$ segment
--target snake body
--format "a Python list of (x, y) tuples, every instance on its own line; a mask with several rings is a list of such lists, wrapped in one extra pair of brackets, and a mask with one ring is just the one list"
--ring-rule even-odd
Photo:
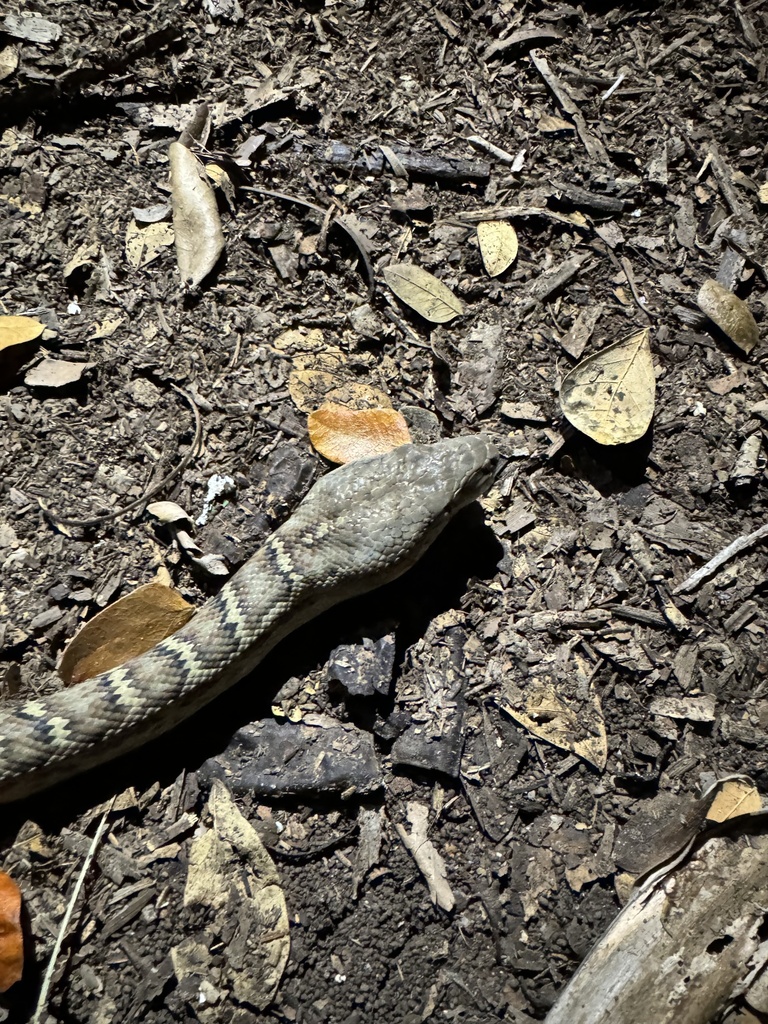
[(279, 640), (327, 608), (392, 580), (416, 562), (454, 513), (484, 492), (493, 475), (497, 458), (492, 443), (482, 435), (445, 440), (432, 445), (406, 445), (383, 455), (350, 463), (324, 476), (316, 483), (290, 518), (184, 627), (142, 655), (73, 687), (42, 698), (10, 703), (0, 714), (0, 803), (20, 799), (112, 759), (164, 733), (249, 673)]

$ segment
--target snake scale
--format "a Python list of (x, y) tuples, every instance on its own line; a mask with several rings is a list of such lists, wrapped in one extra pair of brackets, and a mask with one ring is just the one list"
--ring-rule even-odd
[(196, 615), (176, 633), (125, 664), (46, 697), (9, 703), (0, 714), (0, 803), (20, 799), (108, 761), (166, 732), (250, 672), (280, 639), (331, 606), (388, 582), (414, 565), (454, 513), (484, 492), (494, 475), (498, 456), (490, 440), (482, 435), (446, 439), (432, 445), (406, 445), (383, 455), (348, 464), (320, 478), (291, 516)]

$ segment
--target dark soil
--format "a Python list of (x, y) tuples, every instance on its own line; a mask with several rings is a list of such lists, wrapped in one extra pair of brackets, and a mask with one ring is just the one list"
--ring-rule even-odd
[[(0, 351), (0, 636), (7, 699), (55, 690), (57, 658), (82, 622), (166, 569), (185, 598), (200, 604), (223, 580), (194, 565), (146, 509), (147, 500), (173, 499), (196, 520), (215, 473), (234, 481), (193, 536), (201, 551), (238, 567), (288, 515), (327, 464), (314, 453), (290, 387), (296, 351), (277, 342), (287, 329), (322, 332), (322, 345), (341, 350), (347, 381), (383, 389), (420, 440), (484, 430), (507, 458), (501, 479), (482, 506), (463, 513), (410, 576), (305, 628), (209, 712), (118, 764), (4, 811), (4, 866), (24, 892), (29, 948), (23, 981), (3, 997), (8, 1021), (29, 1021), (67, 904), (105, 808), (106, 829), (69, 924), (41, 1021), (280, 1021), (339, 1024), (540, 1019), (618, 910), (630, 884), (613, 846), (624, 825), (658, 797), (697, 794), (718, 777), (739, 772), (768, 787), (765, 543), (750, 546), (689, 591), (674, 591), (700, 564), (765, 521), (766, 344), (746, 355), (696, 310), (700, 284), (716, 275), (748, 303), (765, 335), (767, 107), (764, 3), (480, 3), (470, 0), (242, 4), (242, 17), (223, 4), (37, 3), (23, 9), (61, 27), (59, 39), (19, 39), (18, 22), (0, 19), (0, 204), (2, 313), (36, 315), (50, 328), (40, 340)], [(222, 929), (182, 906), (191, 845), (206, 825), (211, 762), (240, 727), (274, 716), (285, 722), (344, 722), (376, 752), (372, 771), (335, 783), (285, 765), (291, 783), (276, 800), (263, 776), (235, 798), (275, 858), (291, 921), (291, 956), (273, 1003), (258, 1012), (218, 979), (214, 1004), (178, 979), (170, 952), (190, 936), (219, 949)], [(205, 101), (213, 119), (204, 159), (227, 169), (235, 188), (220, 202), (227, 252), (214, 272), (192, 293), (181, 288), (172, 244), (137, 270), (124, 249), (133, 210), (168, 202), (168, 147)], [(632, 445), (601, 446), (570, 427), (559, 409), (559, 381), (580, 358), (649, 326), (658, 389), (652, 430)], [(605, 766), (539, 739), (509, 714), (511, 689), (546, 684), (571, 708), (585, 700), (606, 730)], [(394, 260), (419, 264), (464, 301), (466, 314), (435, 328), (392, 297), (381, 271)], [(390, 685), (351, 696), (325, 670), (334, 648), (368, 638), (395, 644)], [(453, 908), (440, 907), (402, 838), (414, 807), (429, 808), (429, 838), (444, 863)], [(497, 279), (484, 272), (474, 224), (510, 207), (521, 247), (515, 264)], [(374, 289), (356, 243), (302, 206), (241, 187), (278, 192), (342, 216), (367, 239)], [(32, 386), (25, 375), (45, 358), (88, 364), (79, 380), (61, 387)], [(365, 153), (383, 163), (379, 144), (396, 151), (412, 172), (361, 170)], [(373, 810), (381, 844), (368, 865), (361, 836)], [(413, 722), (433, 725), (442, 714), (443, 740), (421, 743)], [(350, 147), (345, 167), (327, 161), (330, 142)], [(555, 289), (546, 275), (568, 269)]]

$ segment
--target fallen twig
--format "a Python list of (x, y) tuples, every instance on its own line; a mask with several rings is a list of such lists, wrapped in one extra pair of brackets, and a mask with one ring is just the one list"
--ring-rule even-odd
[(674, 594), (686, 593), (694, 589), (702, 582), (732, 558), (768, 536), (768, 524), (765, 524), (753, 532), (737, 538), (715, 555), (704, 565), (678, 585), (674, 590)]

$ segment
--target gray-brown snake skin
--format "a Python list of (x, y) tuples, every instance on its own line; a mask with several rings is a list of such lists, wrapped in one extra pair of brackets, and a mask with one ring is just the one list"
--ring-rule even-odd
[(47, 697), (12, 704), (0, 714), (0, 803), (20, 799), (113, 758), (167, 731), (248, 673), (280, 639), (330, 606), (392, 580), (416, 562), (454, 513), (486, 490), (498, 460), (493, 444), (482, 434), (425, 445), (406, 445), (381, 456), (350, 463), (324, 476), (311, 490), (292, 516), (183, 628), (147, 652), (118, 667)]

